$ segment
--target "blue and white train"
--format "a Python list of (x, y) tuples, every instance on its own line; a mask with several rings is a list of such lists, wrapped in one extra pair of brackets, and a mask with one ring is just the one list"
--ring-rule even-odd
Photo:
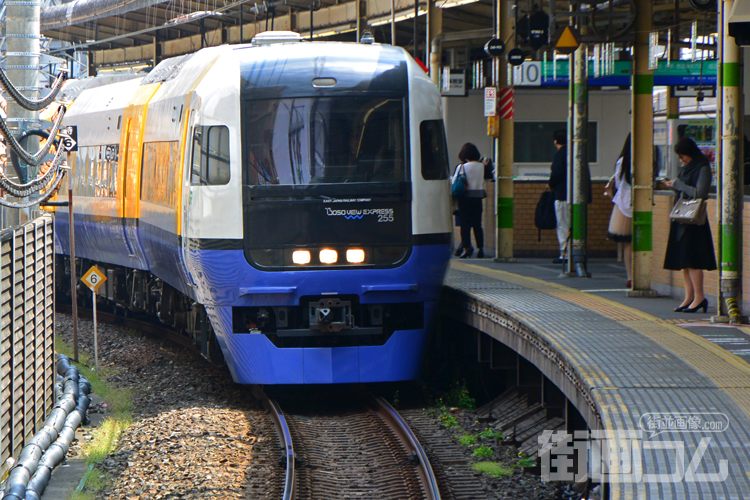
[[(447, 153), (439, 92), (420, 66), (402, 48), (373, 44), (307, 42), (291, 32), (270, 32), (257, 36), (251, 44), (210, 48), (162, 62), (147, 75), (101, 86), (90, 85), (74, 98), (63, 125), (77, 127), (78, 151), (71, 155), (75, 243), (79, 274), (94, 262), (109, 278), (99, 292), (99, 300), (127, 312), (153, 313), (191, 338), (211, 362), (226, 362), (237, 384), (328, 384), (408, 380), (417, 377), (450, 254), (451, 228)], [(61, 260), (58, 273), (70, 272), (69, 217), (64, 209), (56, 215), (56, 246)]]

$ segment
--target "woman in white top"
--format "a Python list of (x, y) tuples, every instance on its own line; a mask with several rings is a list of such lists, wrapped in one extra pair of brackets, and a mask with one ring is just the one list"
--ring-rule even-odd
[[(607, 186), (614, 184), (615, 193), (612, 199), (614, 204), (608, 230), (608, 239), (623, 245), (623, 258), (625, 262), (628, 289), (632, 286), (632, 186), (631, 163), (631, 136), (628, 135), (621, 153), (616, 163), (614, 176), (610, 180)], [(611, 196), (610, 192), (605, 188), (605, 196)]]
[(484, 164), (480, 161), (480, 154), (476, 146), (471, 143), (466, 143), (462, 148), (458, 156), (462, 163), (456, 167), (452, 181), (454, 183), (459, 174), (464, 174), (466, 178), (466, 189), (463, 196), (458, 199), (458, 215), (460, 224), (461, 244), (455, 255), (464, 250), (459, 258), (470, 258), (474, 250), (471, 244), (471, 232), (473, 228), (478, 251), (477, 258), (484, 258), (483, 246), (484, 240), (482, 226), (483, 199), (487, 196), (483, 188), (484, 174)]

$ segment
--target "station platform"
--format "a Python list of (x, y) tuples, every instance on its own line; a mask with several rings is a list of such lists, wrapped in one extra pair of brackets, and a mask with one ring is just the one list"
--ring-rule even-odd
[(709, 322), (715, 302), (706, 314), (673, 313), (680, 301), (670, 298), (626, 298), (624, 265), (613, 260), (589, 260), (591, 278), (561, 277), (562, 267), (546, 259), (520, 259), (514, 263), (497, 263), (489, 259), (453, 260), (446, 280), (444, 306), (453, 311), (447, 314), (478, 329), (515, 350), (539, 368), (561, 390), (583, 415), (590, 427), (611, 449), (610, 459), (600, 471), (595, 464), (592, 470), (609, 483), (610, 499), (736, 499), (745, 498), (750, 487), (750, 334), (747, 326), (714, 325)]

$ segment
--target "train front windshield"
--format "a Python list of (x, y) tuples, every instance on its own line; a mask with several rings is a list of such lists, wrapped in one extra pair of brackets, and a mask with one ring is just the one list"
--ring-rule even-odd
[(337, 96), (250, 100), (244, 102), (245, 166), (244, 170), (246, 185), (291, 185), (396, 182), (408, 180), (406, 167), (404, 109), (404, 100), (378, 97)]

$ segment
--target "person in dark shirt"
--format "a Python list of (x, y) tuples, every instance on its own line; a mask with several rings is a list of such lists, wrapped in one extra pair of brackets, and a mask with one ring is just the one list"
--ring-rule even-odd
[(548, 188), (554, 192), (555, 206), (555, 210), (557, 221), (557, 235), (560, 249), (559, 258), (555, 259), (552, 263), (562, 263), (566, 258), (566, 243), (569, 230), (569, 223), (567, 203), (567, 138), (565, 130), (558, 130), (553, 133), (554, 144), (557, 150), (553, 157), (551, 168), (551, 172), (548, 184)]

